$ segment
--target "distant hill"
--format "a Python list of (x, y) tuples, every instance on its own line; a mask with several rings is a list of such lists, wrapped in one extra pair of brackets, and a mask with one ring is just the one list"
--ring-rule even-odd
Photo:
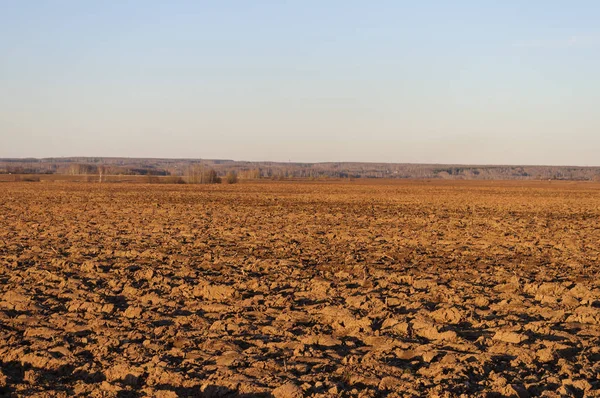
[(42, 158), (0, 159), (0, 174), (97, 174), (102, 170), (104, 174), (125, 175), (185, 176), (191, 167), (202, 167), (215, 170), (221, 177), (233, 170), (242, 178), (271, 178), (275, 179), (296, 178), (389, 178), (495, 180), (574, 180), (583, 181), (600, 180), (600, 167), (560, 166), (479, 165), (407, 164), (401, 163), (324, 162), (320, 163), (256, 162), (213, 159), (116, 158), (112, 157), (67, 157), (65, 158)]

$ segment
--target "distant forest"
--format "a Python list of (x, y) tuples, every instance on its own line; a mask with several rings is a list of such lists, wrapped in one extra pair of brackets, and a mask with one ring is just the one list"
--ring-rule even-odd
[(78, 157), (44, 158), (0, 159), (0, 174), (14, 174), (117, 175), (177, 176), (184, 177), (189, 175), (190, 170), (200, 168), (213, 171), (221, 178), (233, 172), (241, 179), (299, 179), (344, 178), (449, 179), (480, 180), (563, 180), (600, 181), (600, 167), (556, 166), (479, 165), (457, 165), (381, 163), (339, 162), (311, 163), (262, 162), (204, 159), (163, 159), (141, 158)]

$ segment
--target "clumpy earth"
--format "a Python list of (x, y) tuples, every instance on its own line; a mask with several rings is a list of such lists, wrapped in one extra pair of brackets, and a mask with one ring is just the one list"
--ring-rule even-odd
[(368, 397), (452, 396), (519, 397), (600, 396), (600, 282), (598, 277), (600, 242), (600, 184), (547, 182), (345, 182), (261, 182), (224, 186), (189, 186), (65, 183), (4, 183), (0, 185), (0, 396), (175, 397), (179, 396)]

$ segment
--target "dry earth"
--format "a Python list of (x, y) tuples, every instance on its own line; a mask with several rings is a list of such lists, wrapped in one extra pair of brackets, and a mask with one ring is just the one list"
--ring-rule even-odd
[(67, 183), (0, 183), (0, 388), (3, 394), (21, 396), (264, 396), (285, 397), (318, 396), (580, 396), (600, 396), (600, 283), (598, 278), (600, 241), (600, 185), (591, 183), (422, 182), (252, 183), (229, 186), (174, 186)]

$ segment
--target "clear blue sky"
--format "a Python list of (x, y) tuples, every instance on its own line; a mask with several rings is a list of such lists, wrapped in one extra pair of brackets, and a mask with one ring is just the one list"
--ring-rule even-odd
[(368, 161), (440, 163), (600, 165), (600, 1), (519, 0), (425, 1), (280, 0), (158, 1), (0, 0), (0, 157), (105, 156), (223, 158), (242, 160), (311, 161)]

